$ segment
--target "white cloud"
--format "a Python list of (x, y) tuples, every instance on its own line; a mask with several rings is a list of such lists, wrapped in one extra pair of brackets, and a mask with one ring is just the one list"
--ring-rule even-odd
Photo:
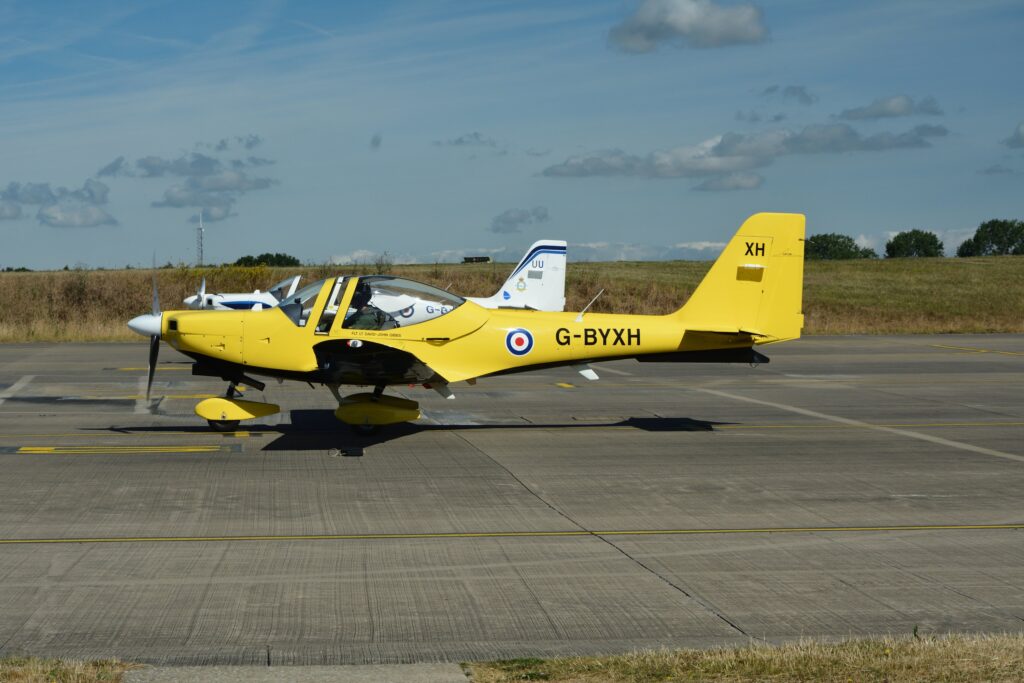
[(761, 93), (762, 96), (769, 96), (776, 95), (781, 96), (783, 100), (794, 100), (798, 103), (805, 106), (809, 106), (815, 103), (819, 98), (810, 92), (805, 85), (788, 85), (784, 86), (774, 85), (765, 88)]
[(750, 190), (759, 188), (762, 184), (764, 180), (762, 176), (756, 173), (731, 173), (710, 178), (699, 184), (693, 189), (704, 191), (721, 191)]
[(710, 48), (741, 44), (759, 43), (767, 39), (768, 32), (763, 22), (760, 9), (750, 3), (727, 6), (719, 5), (711, 0), (644, 0), (633, 15), (610, 30), (609, 43), (626, 52), (643, 53), (654, 51), (662, 42), (681, 47)]
[(220, 192), (230, 191), (237, 192), (243, 192), (269, 188), (274, 182), (268, 178), (253, 178), (240, 171), (234, 170), (230, 171), (226, 170), (214, 174), (191, 178), (186, 182), (191, 189)]
[(522, 252), (515, 253), (511, 250), (505, 247), (498, 247), (496, 248), (472, 248), (440, 250), (431, 252), (426, 260), (430, 262), (449, 263), (461, 262), (464, 257), (469, 256), (488, 256), (497, 261), (506, 260), (511, 261), (522, 257)]
[(151, 204), (155, 207), (173, 207), (177, 208), (188, 207), (229, 207), (235, 202), (232, 197), (224, 193), (208, 192), (184, 185), (173, 185), (165, 191), (163, 200)]
[(1013, 133), (1008, 138), (1004, 140), (1004, 144), (1012, 148), (1019, 148), (1024, 147), (1024, 120), (1017, 125), (1017, 126)]
[(444, 141), (437, 140), (433, 143), (437, 146), (470, 147), (497, 147), (497, 142), (493, 139), (485, 137), (480, 133), (475, 131), (474, 132)]
[(858, 247), (865, 248), (876, 249), (879, 242), (878, 238), (875, 236), (871, 236), (861, 233), (854, 240)]
[(98, 206), (73, 202), (63, 202), (41, 207), (37, 213), (37, 217), (40, 223), (54, 227), (92, 227), (104, 225), (116, 225), (117, 221), (109, 214)]
[(361, 249), (345, 254), (334, 255), (330, 257), (329, 263), (339, 265), (367, 265), (374, 264), (379, 258), (395, 264), (416, 264), (421, 262), (421, 259), (416, 256), (408, 254), (393, 254), (389, 252), (379, 252)]
[(683, 242), (672, 245), (672, 248), (677, 249), (687, 249), (700, 251), (711, 250), (720, 251), (726, 246), (726, 242), (700, 241), (696, 241), (692, 242)]
[(332, 255), (330, 259), (330, 263), (344, 265), (371, 263), (378, 255), (377, 253), (369, 250), (356, 250), (347, 254)]
[(19, 218), (22, 212), (21, 205), (15, 202), (4, 200), (0, 200), (0, 220), (10, 220)]
[(978, 171), (979, 174), (992, 176), (997, 175), (1013, 175), (1017, 174), (1017, 171), (1002, 164), (996, 163)]
[(723, 138), (719, 135), (694, 146), (682, 146), (651, 153), (645, 157), (626, 154), (620, 150), (606, 150), (587, 155), (570, 157), (560, 164), (550, 166), (542, 171), (543, 175), (557, 177), (622, 176), (633, 176), (653, 178), (690, 177), (704, 177), (754, 168), (769, 162), (763, 155), (748, 154), (748, 150), (741, 149), (734, 153), (719, 146)]
[(927, 97), (916, 102), (910, 97), (906, 95), (897, 95), (889, 97), (879, 98), (868, 105), (844, 110), (839, 114), (839, 118), (849, 120), (859, 120), (909, 116), (914, 115), (927, 115), (938, 116), (944, 114), (934, 97)]
[(531, 209), (514, 208), (506, 210), (492, 219), (490, 231), (496, 233), (518, 233), (522, 225), (542, 223), (549, 219), (548, 209), (543, 206), (538, 206)]
[[(202, 207), (202, 220), (204, 224), (206, 223), (222, 221), (229, 217), (238, 215), (232, 212), (230, 204), (227, 206), (218, 206)], [(200, 221), (200, 214), (191, 215), (189, 219), (189, 223), (198, 224)]]
[(552, 177), (620, 176), (650, 178), (671, 178), (676, 177), (709, 178), (694, 189), (720, 191), (754, 189), (762, 184), (763, 178), (755, 173), (741, 173), (772, 164), (776, 158), (788, 155), (811, 154), (836, 154), (855, 151), (878, 151), (930, 147), (930, 138), (946, 136), (949, 132), (944, 126), (920, 125), (902, 133), (881, 132), (865, 137), (846, 123), (813, 124), (796, 131), (781, 130), (760, 132), (749, 135), (730, 132), (689, 147), (683, 146), (652, 152), (645, 157), (629, 154), (616, 149), (569, 157), (565, 161), (543, 169), (542, 175)]

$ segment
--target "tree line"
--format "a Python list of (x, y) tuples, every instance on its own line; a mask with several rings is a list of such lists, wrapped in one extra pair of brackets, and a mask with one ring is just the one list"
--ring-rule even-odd
[[(1024, 255), (1024, 221), (993, 219), (980, 224), (973, 236), (965, 241), (957, 248), (956, 255), (962, 257), (1004, 255)], [(849, 259), (878, 258), (878, 254), (872, 248), (859, 246), (851, 236), (837, 233), (823, 233), (810, 236), (805, 243), (805, 257), (809, 259)], [(917, 229), (899, 232), (886, 243), (885, 258), (938, 257), (945, 255), (943, 243), (933, 232)]]

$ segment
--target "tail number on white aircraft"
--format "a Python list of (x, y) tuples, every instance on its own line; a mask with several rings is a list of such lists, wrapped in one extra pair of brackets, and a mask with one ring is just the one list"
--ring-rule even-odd
[(555, 333), (555, 341), (560, 346), (566, 346), (574, 344), (582, 344), (586, 346), (602, 345), (607, 346), (640, 346), (640, 328), (591, 328), (587, 327), (578, 333), (572, 333), (568, 328), (558, 328)]

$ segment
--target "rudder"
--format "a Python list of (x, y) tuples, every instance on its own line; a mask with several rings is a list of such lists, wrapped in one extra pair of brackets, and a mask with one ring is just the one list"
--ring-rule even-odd
[(801, 214), (773, 213), (758, 213), (747, 219), (728, 244), (688, 301), (673, 315), (681, 319), (687, 330), (723, 333), (747, 333), (759, 344), (799, 338), (803, 324), (802, 301), (805, 225), (805, 216)]

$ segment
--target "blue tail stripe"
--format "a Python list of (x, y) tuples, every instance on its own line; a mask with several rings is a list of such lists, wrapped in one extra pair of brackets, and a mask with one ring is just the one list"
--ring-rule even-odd
[(529, 252), (519, 264), (510, 276), (510, 278), (516, 275), (529, 263), (538, 255), (545, 253), (559, 255), (567, 255), (567, 249), (565, 246), (555, 245), (540, 245)]

